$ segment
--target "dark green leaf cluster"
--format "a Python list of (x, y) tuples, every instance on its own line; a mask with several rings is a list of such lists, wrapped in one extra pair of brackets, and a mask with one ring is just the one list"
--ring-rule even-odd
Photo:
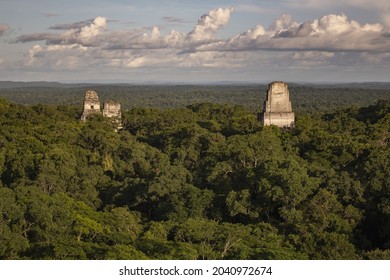
[(390, 259), (390, 106), (388, 102), (380, 102), (368, 107), (350, 108), (328, 113), (297, 114), (296, 127), (285, 132), (276, 127), (261, 127), (254, 113), (240, 106), (205, 103), (174, 109), (136, 108), (123, 112), (123, 130), (116, 132), (111, 123), (99, 115), (84, 123), (79, 121), (80, 108), (62, 105), (40, 105), (26, 106), (13, 104), (1, 99), (0, 107), (0, 259)]

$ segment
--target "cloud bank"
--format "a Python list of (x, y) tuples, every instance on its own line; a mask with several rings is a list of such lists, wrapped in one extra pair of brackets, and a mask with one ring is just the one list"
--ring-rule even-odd
[(390, 39), (387, 37), (388, 33), (384, 32), (384, 26), (378, 23), (362, 25), (355, 21), (349, 20), (345, 14), (331, 14), (318, 19), (301, 23), (296, 22), (288, 15), (283, 15), (279, 18), (275, 20), (274, 24), (266, 30), (263, 26), (259, 25), (226, 41), (202, 46), (198, 47), (198, 51), (244, 51), (252, 50), (275, 51), (304, 51), (355, 52), (390, 52)]
[[(25, 67), (39, 67), (43, 69), (82, 69), (100, 67), (115, 69), (125, 69), (145, 67), (190, 68), (238, 68), (251, 67), (255, 69), (260, 62), (265, 68), (278, 66), (287, 68), (306, 67), (331, 67), (335, 65), (362, 63), (367, 62), (374, 64), (390, 64), (390, 33), (382, 23), (360, 23), (350, 19), (344, 14), (329, 14), (317, 19), (299, 23), (286, 14), (276, 18), (273, 24), (267, 27), (259, 24), (230, 38), (220, 38), (217, 33), (228, 25), (234, 8), (214, 8), (200, 17), (193, 29), (186, 33), (173, 30), (163, 33), (157, 25), (151, 28), (110, 30), (107, 18), (101, 16), (83, 21), (67, 24), (61, 24), (48, 27), (52, 32), (28, 34), (17, 37), (13, 43), (38, 42), (28, 52), (23, 63)], [(166, 21), (177, 22), (181, 19), (166, 17)], [(8, 29), (0, 24), (0, 35)], [(263, 55), (268, 52), (273, 52), (272, 57)], [(39, 44), (43, 40), (43, 45)]]

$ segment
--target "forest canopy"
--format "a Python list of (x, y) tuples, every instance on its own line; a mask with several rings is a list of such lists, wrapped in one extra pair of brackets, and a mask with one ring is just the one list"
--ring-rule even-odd
[[(0, 96), (11, 102), (28, 105), (44, 104), (81, 106), (81, 101), (86, 90), (91, 88), (97, 91), (100, 99), (105, 100), (115, 100), (121, 103), (122, 109), (127, 110), (140, 107), (145, 108), (157, 108), (161, 109), (180, 108), (199, 103), (208, 103), (240, 105), (253, 112), (257, 112), (265, 100), (267, 84), (246, 84), (184, 85), (142, 85), (120, 84), (65, 84), (41, 82), (20, 83), (16, 82), (0, 82)], [(371, 83), (333, 84), (294, 84), (289, 84), (290, 94), (295, 112), (300, 112), (304, 113), (320, 111), (332, 111), (353, 106), (358, 107), (373, 105), (379, 100), (388, 100), (390, 93), (390, 83)]]
[(260, 126), (253, 106), (262, 104), (257, 100), (252, 107), (240, 103), (196, 102), (182, 106), (174, 99), (175, 106), (130, 106), (122, 112), (123, 129), (116, 132), (111, 122), (101, 116), (93, 116), (86, 122), (80, 122), (82, 94), (77, 105), (60, 100), (55, 104), (36, 104), (22, 105), (0, 98), (0, 259), (390, 259), (390, 114), (389, 91), (382, 93), (374, 102), (368, 97), (354, 99), (351, 106), (334, 106), (334, 98), (322, 104), (314, 93), (312, 103), (297, 103), (292, 96), (293, 107), (298, 104), (295, 127), (289, 130)]

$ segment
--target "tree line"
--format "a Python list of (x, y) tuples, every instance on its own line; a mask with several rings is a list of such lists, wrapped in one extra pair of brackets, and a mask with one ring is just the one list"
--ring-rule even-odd
[[(253, 112), (257, 112), (265, 100), (267, 85), (260, 84), (236, 85), (92, 85), (74, 85), (48, 84), (44, 86), (38, 83), (23, 87), (15, 87), (19, 84), (8, 87), (2, 87), (0, 81), (0, 97), (19, 104), (31, 105), (44, 104), (81, 106), (84, 92), (88, 89), (92, 88), (96, 90), (101, 100), (115, 100), (121, 103), (122, 109), (127, 110), (140, 107), (165, 109), (174, 108), (180, 108), (199, 103), (211, 103), (240, 105)], [(352, 106), (359, 107), (373, 105), (379, 100), (388, 100), (390, 92), (389, 84), (374, 83), (372, 84), (321, 85), (303, 84), (290, 84), (289, 87), (294, 111), (303, 113), (321, 111), (326, 111), (330, 112), (336, 109), (347, 108)]]

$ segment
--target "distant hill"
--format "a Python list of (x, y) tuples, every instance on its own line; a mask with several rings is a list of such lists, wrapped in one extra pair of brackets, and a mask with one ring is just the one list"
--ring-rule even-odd
[(32, 87), (62, 87), (62, 84), (57, 82), (43, 82), (45, 81), (39, 82), (41, 81), (33, 82), (24, 82), (4, 81), (0, 81), (0, 88), (13, 88)]
[(92, 86), (97, 84), (89, 83), (69, 83), (71, 84), (56, 82), (37, 81), (29, 82), (24, 82), (16, 81), (18, 82), (12, 81), (0, 81), (0, 89), (22, 88), (27, 88), (31, 87), (38, 88), (36, 87), (57, 88), (70, 88), (79, 87)]
[(339, 88), (360, 89), (390, 89), (390, 82), (358, 82), (360, 83), (355, 82), (353, 83), (319, 83), (321, 84), (315, 83), (289, 83), (289, 85), (302, 86), (318, 88)]

